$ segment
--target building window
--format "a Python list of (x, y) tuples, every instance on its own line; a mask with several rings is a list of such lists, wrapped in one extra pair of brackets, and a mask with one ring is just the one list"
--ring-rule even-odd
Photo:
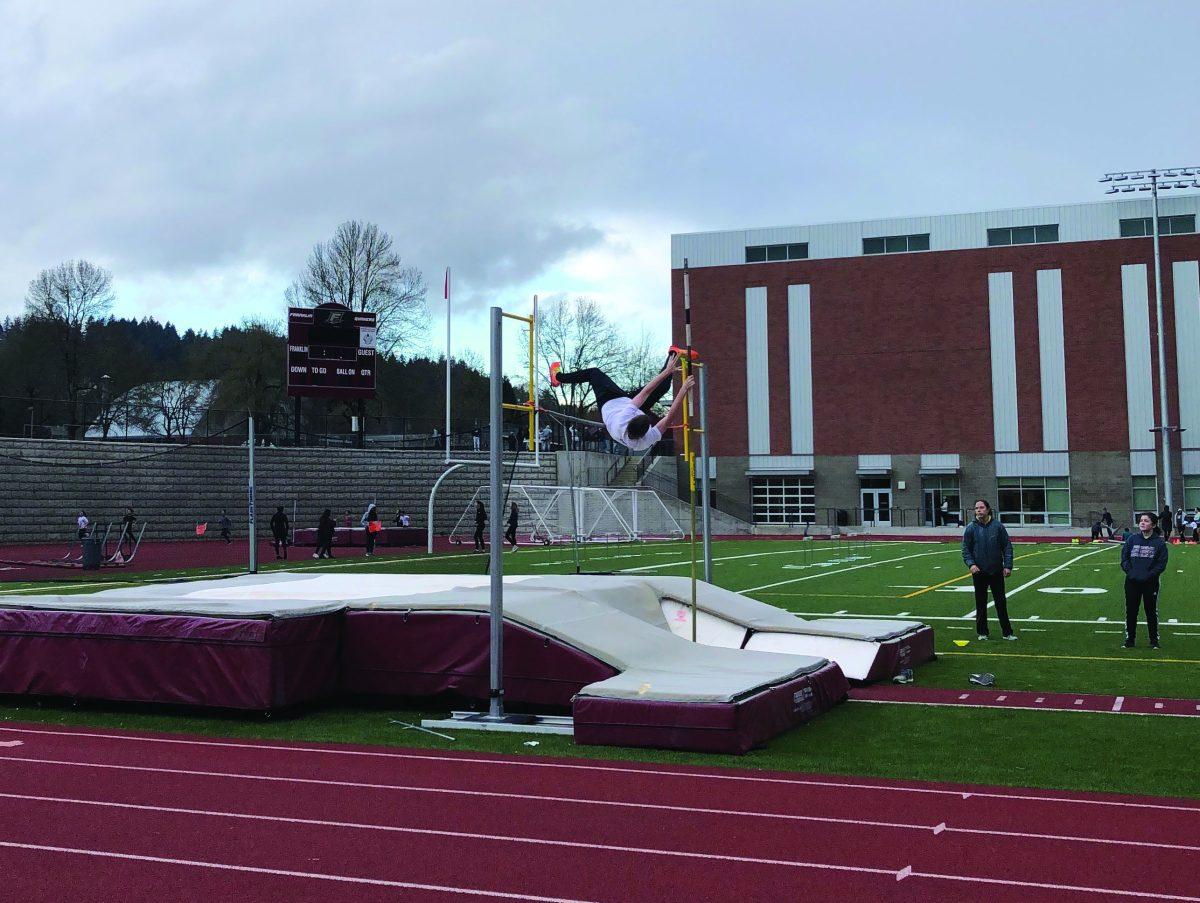
[(1059, 224), (1048, 224), (1046, 225), (999, 228), (987, 230), (988, 246), (1000, 246), (1035, 243), (1057, 242), (1059, 238)]
[[(1132, 476), (1132, 488), (1133, 514), (1135, 518), (1140, 511), (1158, 512), (1158, 498), (1157, 479), (1155, 475)], [(1187, 484), (1185, 479), (1185, 494)], [(1200, 482), (1197, 487), (1200, 489)]]
[(1020, 478), (998, 478), (998, 506), (1000, 519), (1003, 524), (1041, 524), (1059, 526), (1071, 526), (1069, 477), (1020, 477)]
[(922, 479), (923, 496), (922, 501), (922, 509), (923, 519), (926, 526), (948, 525), (961, 523), (963, 516), (960, 494), (959, 476), (955, 475), (925, 475)]
[[(1188, 510), (1195, 510), (1200, 509), (1200, 475), (1184, 475), (1184, 507)], [(1153, 511), (1157, 510), (1153, 503), (1149, 508), (1141, 508), (1138, 510), (1148, 510)], [(1152, 501), (1157, 498), (1157, 493), (1152, 497)], [(1152, 480), (1155, 478), (1148, 478)]]
[(863, 254), (905, 253), (915, 251), (926, 251), (930, 249), (930, 234), (903, 235), (863, 238)]
[[(1182, 234), (1196, 233), (1196, 218), (1194, 214), (1166, 216), (1159, 216), (1159, 235)], [(1153, 235), (1151, 217), (1120, 219), (1120, 237), (1141, 237)]]
[(756, 523), (783, 524), (814, 523), (816, 511), (814, 479), (810, 476), (772, 476), (751, 478), (751, 483), (754, 518)]
[(759, 246), (745, 246), (745, 259), (747, 263), (804, 259), (808, 259), (808, 243), (791, 243)]

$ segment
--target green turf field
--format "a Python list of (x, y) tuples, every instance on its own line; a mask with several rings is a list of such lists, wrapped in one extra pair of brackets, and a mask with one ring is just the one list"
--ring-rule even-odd
[[(922, 620), (936, 627), (938, 660), (917, 670), (917, 685), (966, 688), (971, 671), (993, 671), (998, 688), (1200, 698), (1200, 547), (1173, 546), (1160, 600), (1162, 650), (1149, 650), (1143, 624), (1137, 649), (1123, 650), (1123, 597), (1118, 545), (1017, 545), (1013, 576), (1008, 580), (1009, 610), (1020, 640), (1002, 643), (993, 618), (991, 642), (980, 643), (975, 636), (972, 594), (956, 543), (731, 541), (714, 544), (714, 582), (804, 616), (863, 616)], [(1200, 720), (1153, 716), (956, 709), (851, 703), (741, 759), (573, 747), (568, 739), (537, 737), (538, 747), (524, 747), (525, 738), (464, 734), (453, 743), (399, 728), (388, 721), (419, 719), (421, 712), (395, 713), (349, 707), (312, 711), (273, 721), (96, 707), (0, 708), (0, 717), (218, 733), (651, 759), (901, 777), (1200, 796), (1200, 773), (1178, 765), (1191, 759), (1200, 737)], [(692, 567), (687, 543), (648, 544), (526, 549), (505, 556), (506, 573), (570, 573), (578, 563), (585, 570), (687, 575)], [(487, 556), (467, 551), (424, 557), (292, 561), (290, 567), (348, 572), (484, 572)], [(63, 592), (65, 585), (0, 584), (2, 592)], [(1138, 768), (1119, 765), (1112, 749), (1138, 751)], [(144, 576), (138, 580), (201, 575), (195, 572)], [(74, 588), (87, 593), (108, 584), (87, 583)]]

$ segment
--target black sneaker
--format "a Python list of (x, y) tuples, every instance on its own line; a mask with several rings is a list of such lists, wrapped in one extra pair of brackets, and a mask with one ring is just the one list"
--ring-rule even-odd
[(1158, 641), (1152, 641), (1150, 645), (1151, 648), (1156, 650), (1160, 649), (1160, 645)]
[(1135, 644), (1132, 642), (1127, 642), (1123, 644), (1122, 648), (1129, 649), (1135, 648)]

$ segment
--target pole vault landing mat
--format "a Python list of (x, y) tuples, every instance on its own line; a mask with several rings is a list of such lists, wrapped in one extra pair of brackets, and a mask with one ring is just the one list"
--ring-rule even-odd
[(1132, 715), (1162, 715), (1180, 717), (1200, 717), (1200, 700), (1188, 699), (1082, 694), (1050, 693), (998, 690), (927, 688), (907, 686), (877, 685), (854, 688), (850, 694), (851, 701), (939, 706), (1007, 708), (1011, 709), (1098, 712)]

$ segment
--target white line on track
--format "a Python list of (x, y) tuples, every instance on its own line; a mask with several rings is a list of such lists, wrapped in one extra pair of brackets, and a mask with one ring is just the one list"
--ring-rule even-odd
[[(132, 803), (108, 800), (97, 800), (0, 792), (0, 798), (14, 800), (232, 819), (410, 834), (597, 849), (608, 849), (670, 855), (670, 850), (636, 848), (512, 835), (503, 835), (333, 820)], [(937, 833), (943, 832), (989, 836), (1047, 840), (1200, 852), (1200, 846), (1135, 840), (947, 826), (944, 821), (936, 825), (896, 823), (856, 819), (783, 814), (779, 817), (810, 821)], [(760, 817), (778, 817), (773, 814), (670, 806), (651, 806), (702, 814), (730, 814)], [(644, 804), (628, 804), (640, 807)]]
[[(909, 787), (814, 779), (773, 777), (700, 771), (675, 771), (652, 768), (543, 761), (535, 758), (478, 758), (466, 755), (455, 756), (399, 752), (203, 740), (12, 727), (0, 725), (0, 732), (54, 736), (69, 736), (115, 741), (149, 742), (173, 745), (257, 750), (374, 758), (507, 767), (524, 767), (690, 779), (793, 786), (807, 786), (923, 794), (961, 796), (961, 792), (932, 787)], [(972, 797), (1024, 801), (1061, 803), (1186, 812), (1200, 816), (1200, 805), (1192, 806), (1132, 802), (1120, 800), (1089, 799), (1009, 793), (990, 790), (970, 793)], [(0, 761), (13, 757), (0, 754)]]
[[(837, 612), (821, 611), (802, 611), (786, 609), (789, 613), (806, 617), (823, 617), (844, 616), (848, 618), (883, 619), (895, 619), (898, 615), (875, 613), (857, 613), (841, 610)], [(1055, 619), (1032, 616), (1026, 619), (1012, 618), (1012, 623), (1041, 623), (1081, 625), (1094, 627), (1097, 622), (1093, 619), (1082, 620), (1078, 619)], [(961, 622), (964, 616), (937, 616), (921, 614), (912, 616), (923, 621), (942, 621)], [(1200, 622), (1182, 622), (1171, 626), (1200, 627)], [(772, 596), (785, 596), (794, 595), (812, 598), (808, 594), (766, 593)], [(1172, 630), (1171, 635), (1189, 636), (1196, 635), (1182, 632), (1177, 634)]]
[[(1106, 546), (1084, 553), (1056, 566), (1027, 582), (1005, 593), (1006, 598), (1010, 598), (1025, 589), (1036, 584), (1058, 572), (1083, 559), (1101, 552), (1112, 550), (1110, 546)], [(973, 609), (960, 617), (967, 618), (976, 616)], [(988, 602), (987, 609), (994, 608), (994, 600)]]
[[(148, 773), (270, 782), (404, 792), (536, 801), (578, 805), (676, 812), (692, 814), (734, 816), (901, 829), (920, 828), (912, 824), (868, 821), (859, 819), (675, 805), (607, 800), (499, 791), (473, 790), (383, 783), (268, 775), (240, 772), (205, 771), (144, 766), (109, 764), (15, 757), (13, 761), (58, 766), (91, 768)], [(0, 797), (25, 798), (15, 794), (0, 793)], [(82, 800), (66, 800), (65, 802), (87, 803)], [(222, 814), (201, 812), (197, 814)]]
[(737, 591), (744, 594), (823, 577), (841, 574), (860, 569), (907, 560), (919, 557), (952, 553), (959, 551), (956, 549), (947, 549), (934, 552), (923, 552), (899, 557), (889, 558), (836, 570), (826, 570), (813, 574)]
[(1032, 711), (1058, 713), (1075, 713), (1104, 715), (1112, 714), (1153, 717), (1197, 718), (1196, 716), (1182, 713), (1170, 713), (1162, 711), (1148, 712), (1138, 712), (1123, 710), (1068, 708), (1047, 708), (1043, 706), (1027, 706), (1007, 705), (999, 707), (991, 706), (981, 706), (969, 703), (949, 702), (934, 702), (922, 701), (861, 699), (849, 698), (848, 702), (894, 705), (915, 705), (933, 707), (958, 707), (978, 709), (992, 709), (1002, 711)]
[[(1009, 878), (986, 878), (977, 876), (913, 871), (911, 865), (901, 869), (842, 865), (838, 863), (772, 859), (767, 857), (709, 853), (619, 845), (463, 832), (347, 824), (330, 821), (272, 818), (276, 820), (337, 827), (344, 826), (471, 839), (595, 850), (716, 862), (734, 862), (756, 865), (817, 869), (821, 871), (863, 874), (894, 875), (897, 881), (909, 877), (1046, 889), (1188, 901), (1200, 901), (1200, 897), (1192, 897), (1068, 884), (1053, 884)], [(234, 865), (230, 863), (179, 859), (171, 857), (7, 841), (0, 841), (0, 848), (27, 850), (43, 853), (59, 853), (169, 865), (332, 881), (345, 884), (360, 884), (451, 893), (470, 893), (477, 896), (510, 899), (531, 899), (540, 903), (581, 903), (570, 898), (533, 896), (528, 894), (423, 884), (377, 878), (361, 878), (317, 872), (302, 872), (289, 869)], [(931, 832), (997, 833), (1013, 837), (1059, 839), (1055, 837), (1016, 832), (997, 832), (949, 827), (943, 824), (922, 829)], [(1174, 849), (1195, 849), (1148, 843), (1144, 845)], [(200, 813), (229, 817), (230, 813)], [(195, 812), (165, 809), (169, 812)]]
[(539, 903), (587, 903), (576, 899), (539, 896), (522, 893), (491, 891), (475, 888), (447, 886), (304, 871), (268, 868), (234, 864), (69, 847), (0, 841), (0, 848), (67, 854), (217, 870), (249, 873), (283, 877), (304, 878), (338, 883), (388, 887), (506, 899), (539, 901)]

